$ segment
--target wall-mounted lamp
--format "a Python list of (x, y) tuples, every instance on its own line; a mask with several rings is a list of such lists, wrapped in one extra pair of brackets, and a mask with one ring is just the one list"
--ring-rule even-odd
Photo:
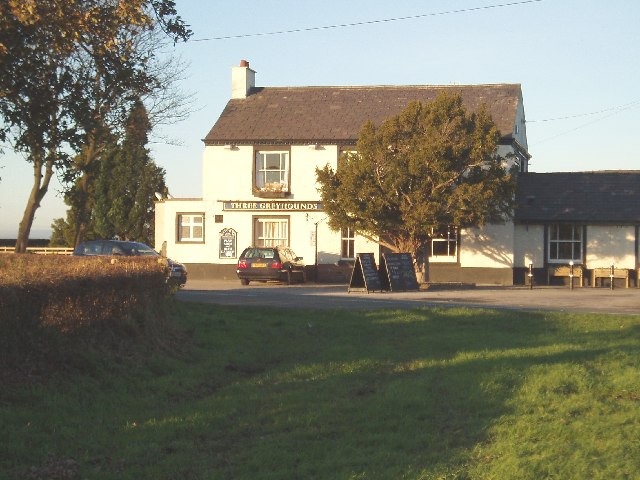
[(316, 143), (315, 144), (311, 144), (309, 145), (309, 149), (316, 150), (320, 150), (324, 147), (320, 144)]
[(226, 144), (225, 146), (224, 144), (224, 149), (229, 150), (237, 150), (237, 146), (233, 144)]

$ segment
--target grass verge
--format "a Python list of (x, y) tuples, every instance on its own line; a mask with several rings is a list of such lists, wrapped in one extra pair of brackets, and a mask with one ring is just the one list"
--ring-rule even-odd
[(537, 479), (544, 478), (583, 479), (640, 478), (639, 442), (640, 416), (640, 316), (610, 316), (480, 310), (302, 311), (177, 304), (172, 315), (190, 340), (172, 348), (95, 359), (89, 368), (71, 371), (39, 384), (15, 385), (0, 390), (0, 477), (13, 478), (168, 479)]

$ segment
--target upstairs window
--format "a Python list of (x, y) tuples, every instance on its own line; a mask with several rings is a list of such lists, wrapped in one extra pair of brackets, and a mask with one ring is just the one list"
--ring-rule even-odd
[(583, 228), (581, 225), (565, 224), (554, 224), (549, 226), (548, 233), (548, 247), (549, 257), (548, 259), (550, 263), (568, 263), (569, 261), (582, 262), (582, 251), (583, 247), (582, 232)]
[(177, 237), (178, 242), (197, 242), (201, 243), (204, 242), (204, 214), (200, 213), (196, 213), (192, 214), (178, 214), (177, 219)]
[(255, 193), (277, 196), (282, 196), (289, 191), (289, 151), (257, 151), (255, 161), (255, 176), (254, 189)]

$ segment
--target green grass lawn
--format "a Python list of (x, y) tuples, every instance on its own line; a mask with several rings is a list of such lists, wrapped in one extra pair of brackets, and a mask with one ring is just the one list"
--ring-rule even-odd
[(36, 385), (5, 386), (0, 391), (0, 478), (140, 479), (640, 479), (640, 317), (457, 309), (376, 311), (304, 311), (177, 304), (173, 316), (188, 335), (169, 355), (160, 351), (78, 360), (72, 369)]

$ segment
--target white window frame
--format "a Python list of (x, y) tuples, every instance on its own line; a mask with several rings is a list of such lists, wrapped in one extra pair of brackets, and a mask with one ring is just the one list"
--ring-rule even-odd
[[(548, 252), (547, 254), (549, 263), (568, 263), (572, 261), (576, 264), (582, 264), (584, 247), (583, 230), (583, 225), (577, 224), (548, 224), (547, 243)], [(561, 238), (561, 228), (571, 228), (570, 238)], [(571, 257), (567, 257), (561, 256), (561, 250), (563, 250), (570, 244), (571, 252)]]
[(177, 241), (180, 243), (204, 243), (204, 213), (177, 213)]
[(270, 216), (266, 217), (254, 217), (254, 246), (276, 246), (280, 245), (289, 247), (289, 217), (279, 217)]
[[(458, 228), (454, 226), (447, 226), (445, 227), (431, 229), (431, 235), (429, 249), (429, 262), (441, 262), (445, 263), (458, 262), (459, 239)], [(446, 253), (445, 255), (434, 253), (439, 249), (435, 248), (435, 244), (442, 244), (443, 242), (446, 246)]]
[(341, 229), (341, 259), (355, 259), (355, 233), (354, 229), (349, 227)]
[(268, 150), (260, 150), (255, 153), (254, 167), (255, 173), (254, 183), (257, 190), (264, 192), (272, 192), (277, 193), (289, 191), (289, 179), (290, 151)]

